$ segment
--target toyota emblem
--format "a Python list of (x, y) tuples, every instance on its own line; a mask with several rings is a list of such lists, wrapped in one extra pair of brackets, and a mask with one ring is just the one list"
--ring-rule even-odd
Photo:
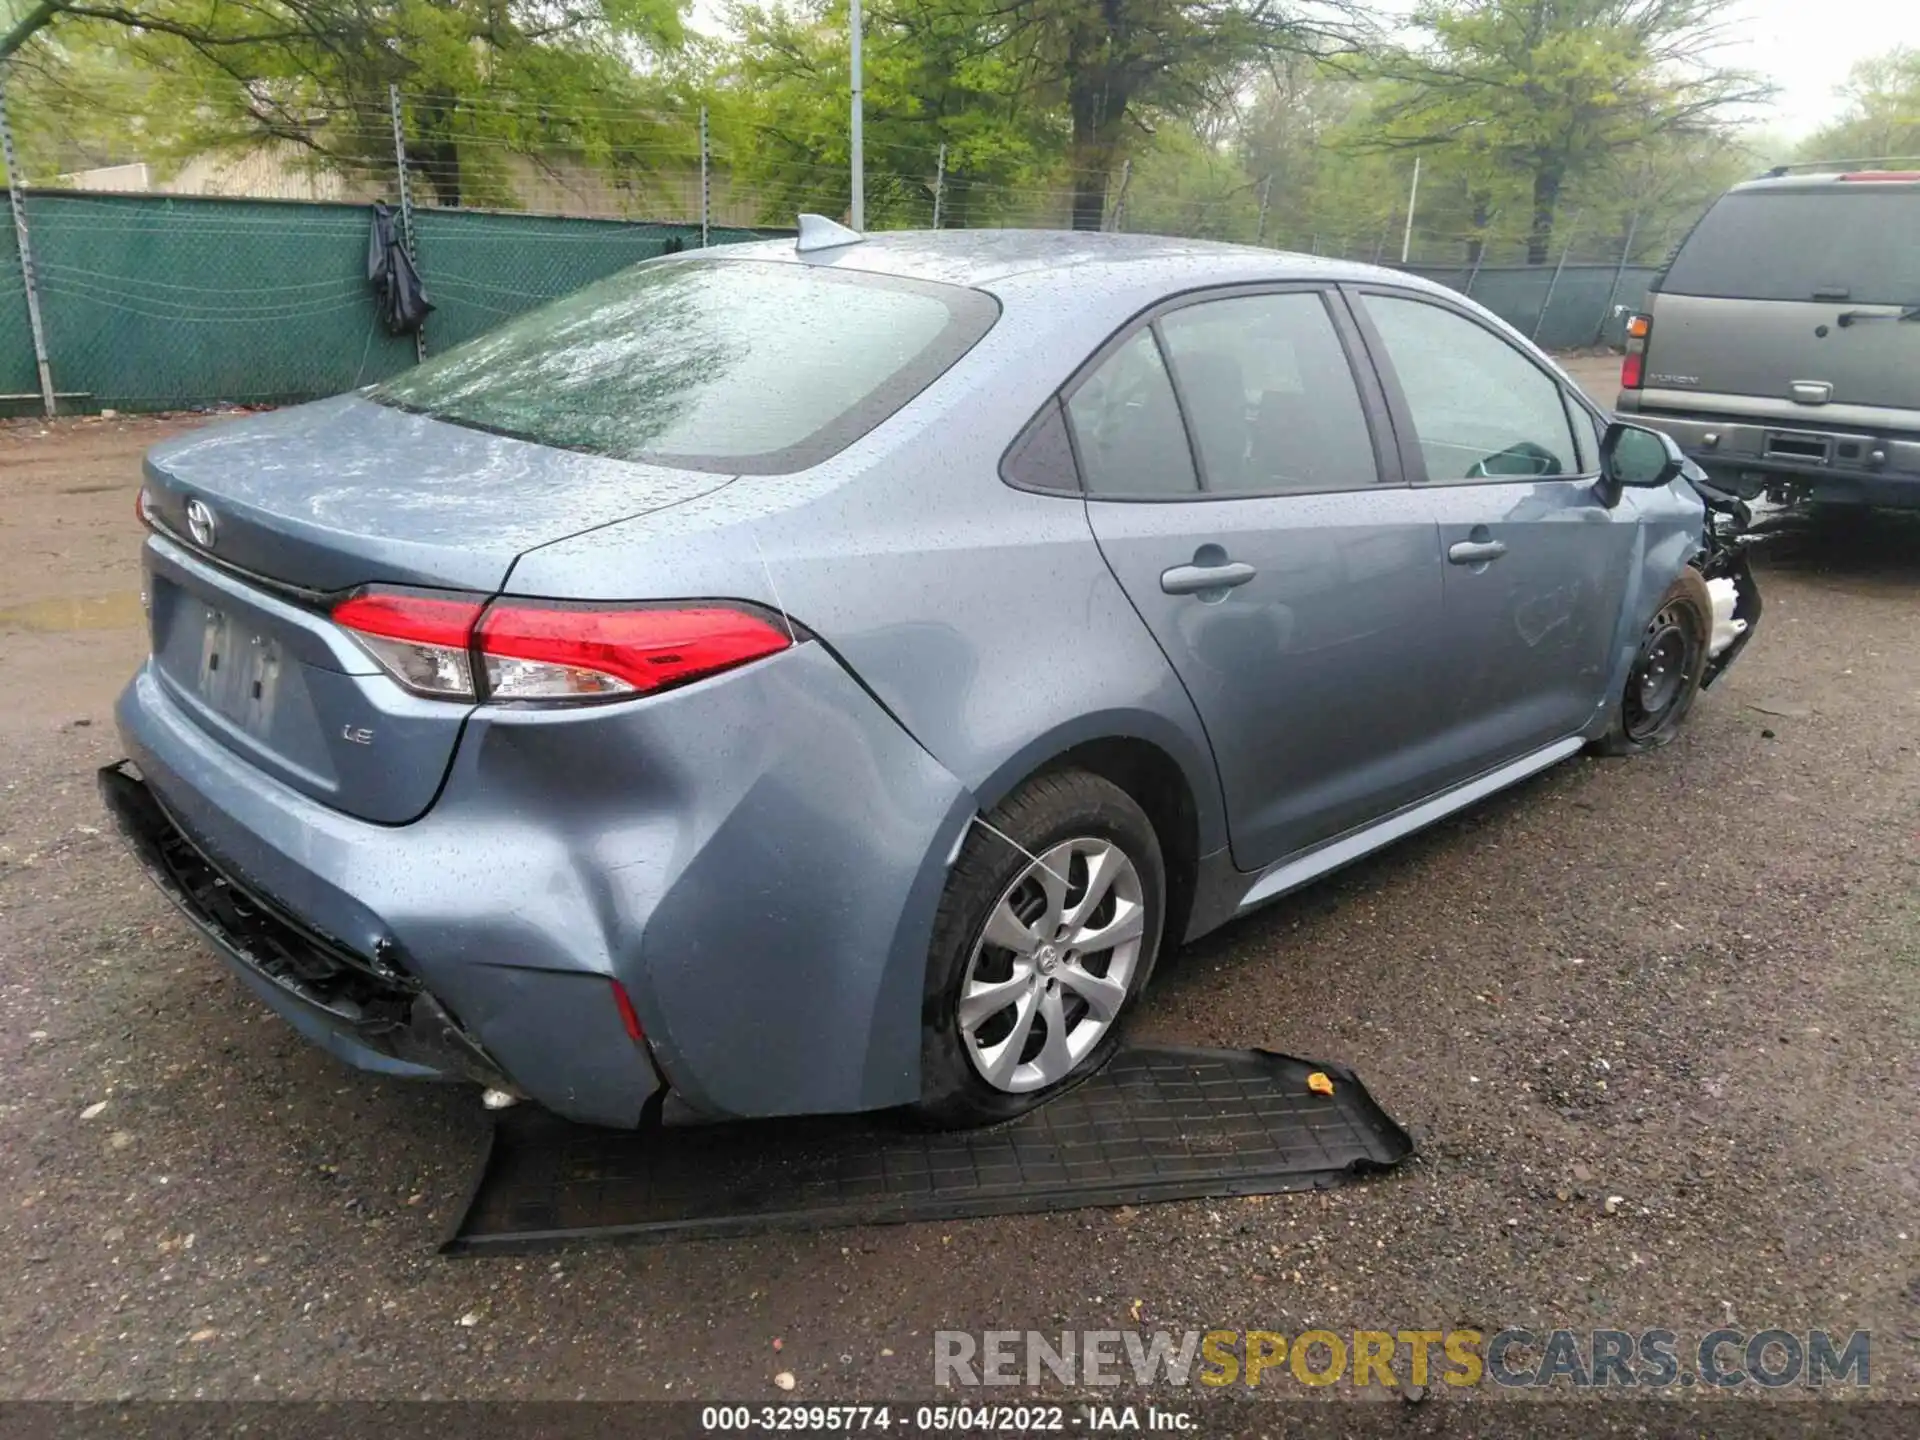
[(188, 528), (193, 541), (203, 549), (210, 549), (214, 546), (217, 535), (217, 520), (211, 508), (198, 498), (188, 499), (185, 512)]

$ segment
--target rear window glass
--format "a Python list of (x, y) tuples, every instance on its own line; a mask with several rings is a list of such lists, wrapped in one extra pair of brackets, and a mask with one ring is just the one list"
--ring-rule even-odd
[(942, 284), (778, 262), (695, 260), (636, 266), (526, 315), (372, 389), (376, 402), (495, 433), (589, 453), (708, 471), (780, 474), (816, 464), (875, 427), (949, 367), (992, 326), (998, 303), (982, 292)]
[(1920, 184), (1870, 188), (1854, 182), (1836, 182), (1818, 191), (1762, 190), (1730, 193), (1717, 202), (1683, 245), (1659, 288), (1664, 292), (1704, 297), (1810, 301), (1817, 299), (1872, 304), (1913, 304), (1920, 298)]

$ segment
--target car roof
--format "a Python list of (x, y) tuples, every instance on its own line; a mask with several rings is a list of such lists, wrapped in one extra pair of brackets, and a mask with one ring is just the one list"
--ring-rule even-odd
[(1734, 185), (1729, 193), (1769, 192), (1789, 192), (1866, 193), (1888, 189), (1909, 189), (1920, 195), (1920, 171), (1909, 169), (1882, 169), (1870, 164), (1864, 164), (1852, 170), (1763, 176)]
[(1403, 272), (1317, 256), (1210, 241), (1141, 234), (1055, 230), (972, 229), (879, 232), (847, 245), (799, 254), (792, 239), (721, 246), (704, 253), (717, 258), (788, 262), (901, 276), (996, 291), (1018, 277), (1024, 287), (1039, 279), (1054, 288), (1111, 290), (1133, 270), (1151, 270), (1155, 289), (1272, 280), (1384, 280), (1426, 289), (1426, 282)]

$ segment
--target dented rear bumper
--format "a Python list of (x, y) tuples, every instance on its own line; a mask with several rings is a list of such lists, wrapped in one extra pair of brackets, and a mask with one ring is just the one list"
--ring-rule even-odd
[[(119, 700), (118, 727), (139, 779), (117, 769), (102, 776), (110, 808), (153, 877), (266, 1002), (315, 1042), (357, 1067), (417, 1078), (471, 1079), (515, 1091), (574, 1121), (634, 1127), (664, 1083), (694, 1110), (716, 1116), (763, 1116), (881, 1109), (916, 1099), (926, 955), (948, 857), (977, 806), (961, 784), (922, 750), (819, 644), (802, 644), (761, 662), (647, 699), (552, 713), (482, 705), (469, 717), (439, 796), (419, 820), (386, 826), (343, 813), (276, 781), (201, 727), (144, 668)], [(627, 993), (645, 1038), (636, 1042), (615, 999), (614, 981)]]
[[(479, 1042), (397, 961), (390, 943), (376, 945), (364, 956), (285, 911), (209, 858), (173, 819), (133, 767), (124, 761), (100, 769), (97, 782), (106, 808), (120, 834), (155, 884), (258, 995), (302, 1034), (356, 1068), (415, 1079), (469, 1080), (491, 1088), (514, 1089), (514, 1082)], [(656, 1072), (651, 1089), (662, 1088)]]

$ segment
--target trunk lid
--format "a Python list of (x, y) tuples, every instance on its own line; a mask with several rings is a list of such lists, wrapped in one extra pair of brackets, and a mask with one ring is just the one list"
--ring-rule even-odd
[[(491, 592), (500, 586), (516, 556), (529, 548), (707, 493), (729, 482), (730, 474), (671, 469), (553, 448), (440, 421), (347, 395), (189, 434), (152, 450), (145, 465), (156, 520), (224, 564), (299, 589), (329, 592), (377, 581)], [(211, 546), (198, 544), (185, 511), (196, 498), (211, 509), (216, 526)]]
[(683, 471), (558, 450), (433, 420), (347, 396), (195, 433), (155, 449), (146, 464), (150, 513), (162, 530), (145, 547), (153, 670), (183, 710), (208, 734), (280, 782), (320, 802), (370, 821), (401, 824), (422, 815), (439, 789), (470, 705), (411, 695), (391, 680), (356, 642), (326, 617), (328, 599), (363, 584), (396, 584), (495, 594), (525, 550), (678, 503), (728, 484), (727, 474)]

